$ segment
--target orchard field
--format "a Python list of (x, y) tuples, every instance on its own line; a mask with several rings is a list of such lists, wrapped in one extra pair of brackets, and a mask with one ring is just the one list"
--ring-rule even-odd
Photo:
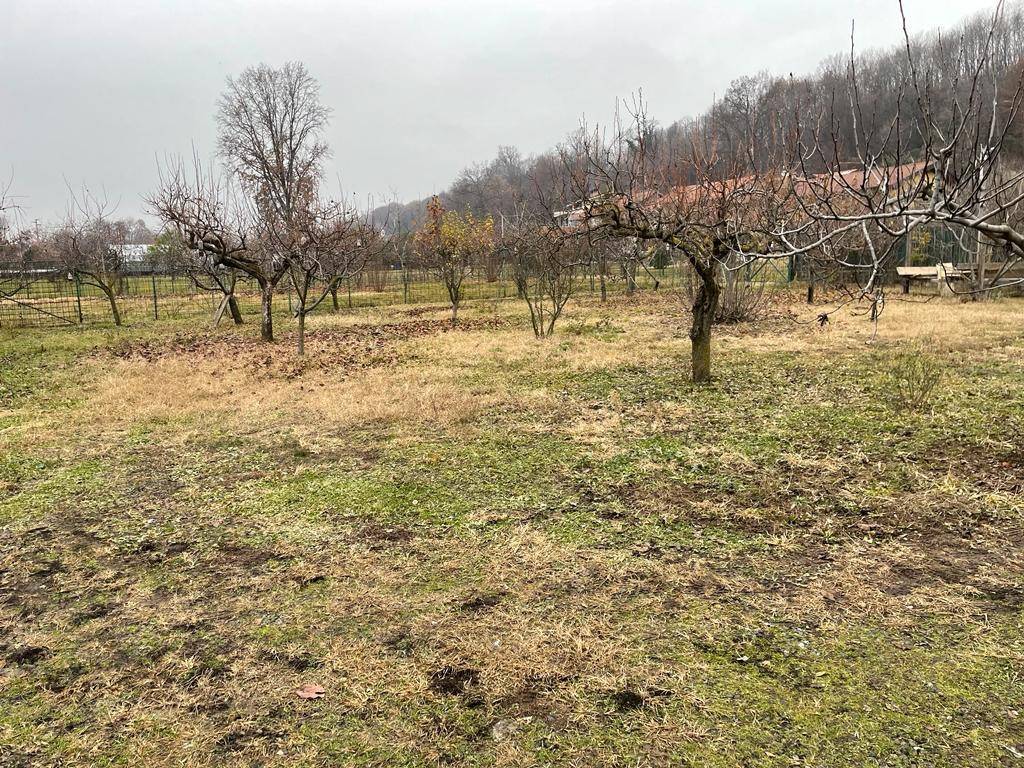
[[(0, 337), (0, 765), (18, 766), (1009, 766), (1024, 765), (1024, 336), (1019, 300), (889, 302), (874, 341), (866, 318), (846, 311), (821, 328), (805, 305), (780, 301), (766, 322), (716, 327), (713, 383), (689, 383), (689, 317), (679, 296), (643, 294), (572, 302), (552, 339), (535, 340), (519, 303), (469, 302), (451, 329), (444, 307), (392, 307), (310, 317), (306, 359), (298, 359), (286, 324), (276, 345), (260, 344), (254, 324), (210, 330), (200, 318), (64, 329), (5, 330)], [(905, 376), (923, 366), (938, 382), (916, 405), (901, 394)]]

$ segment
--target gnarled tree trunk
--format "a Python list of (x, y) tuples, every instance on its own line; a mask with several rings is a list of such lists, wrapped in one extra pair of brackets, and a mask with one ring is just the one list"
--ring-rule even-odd
[(235, 296), (232, 292), (228, 297), (228, 309), (235, 325), (243, 325), (243, 319)]
[(693, 317), (690, 331), (692, 370), (692, 381), (696, 383), (705, 383), (711, 381), (711, 341), (712, 329), (719, 299), (720, 289), (716, 279), (714, 263), (707, 263), (695, 258), (691, 257), (691, 263), (701, 280), (696, 293), (693, 305)]
[(116, 299), (116, 295), (113, 287), (107, 285), (100, 281), (96, 282), (108, 300), (111, 310), (112, 316), (115, 326), (122, 326), (122, 321), (121, 314)]

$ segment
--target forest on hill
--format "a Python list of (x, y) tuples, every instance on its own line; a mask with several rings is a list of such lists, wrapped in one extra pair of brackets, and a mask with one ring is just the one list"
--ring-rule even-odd
[[(674, 158), (686, 157), (695, 143), (713, 134), (723, 144), (749, 141), (751, 135), (757, 137), (750, 149), (756, 161), (767, 162), (784, 154), (785, 147), (794, 145), (794, 136), (816, 130), (836, 140), (831, 144), (840, 161), (857, 158), (855, 120), (861, 121), (860, 136), (871, 125), (882, 142), (886, 131), (901, 114), (909, 117), (917, 110), (905, 85), (914, 77), (927, 80), (921, 85), (937, 105), (953, 103), (949, 96), (975, 87), (971, 74), (990, 48), (986, 63), (1007, 86), (991, 100), (997, 109), (1008, 109), (1024, 59), (1024, 2), (1008, 3), (994, 28), (990, 11), (975, 12), (953, 28), (912, 36), (909, 55), (904, 42), (885, 49), (837, 52), (824, 58), (815, 72), (802, 75), (761, 72), (734, 80), (704, 113), (665, 125), (646, 120), (648, 135), (643, 137), (646, 152), (655, 165), (671, 164)], [(501, 146), (492, 160), (467, 166), (438, 197), (447, 209), (468, 210), (477, 216), (514, 218), (517, 207), (538, 208), (570, 202), (558, 198), (567, 157), (580, 133), (600, 127), (582, 126), (548, 151), (528, 156), (512, 145)], [(375, 209), (373, 218), (395, 232), (410, 231), (425, 218), (429, 197), (404, 203), (392, 202)], [(1023, 149), (1019, 125), (1003, 147), (1010, 156), (1019, 157)], [(915, 141), (913, 131), (900, 131), (901, 141)], [(915, 147), (905, 145), (892, 152), (913, 153)], [(814, 171), (815, 157), (805, 158)], [(856, 72), (856, 86), (852, 85), (852, 71)], [(633, 102), (623, 104), (622, 109), (629, 110)], [(858, 108), (850, 109), (855, 96)]]

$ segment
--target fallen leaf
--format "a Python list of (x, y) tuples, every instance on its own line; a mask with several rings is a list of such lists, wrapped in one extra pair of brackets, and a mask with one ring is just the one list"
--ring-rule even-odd
[(326, 692), (324, 688), (315, 684), (305, 684), (295, 691), (296, 695), (300, 698), (305, 699), (314, 699), (321, 698)]

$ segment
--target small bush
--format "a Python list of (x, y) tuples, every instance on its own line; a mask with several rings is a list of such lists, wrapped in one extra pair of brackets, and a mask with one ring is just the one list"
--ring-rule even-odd
[[(772, 267), (762, 263), (754, 265), (749, 269), (731, 270), (721, 269), (718, 277), (720, 292), (718, 304), (714, 320), (715, 324), (733, 324), (745, 322), (754, 322), (764, 319), (770, 312), (772, 300), (777, 290), (771, 271)], [(695, 299), (700, 281), (693, 269), (686, 265), (681, 274), (683, 291), (690, 305)]]
[(586, 319), (567, 322), (564, 326), (564, 331), (567, 335), (593, 337), (605, 341), (610, 341), (623, 333), (623, 329), (612, 323), (610, 319), (605, 317), (592, 324)]
[(942, 378), (941, 364), (932, 356), (925, 352), (919, 347), (913, 347), (899, 352), (890, 360), (885, 377), (886, 389), (890, 396), (894, 406), (911, 410), (920, 410)]

